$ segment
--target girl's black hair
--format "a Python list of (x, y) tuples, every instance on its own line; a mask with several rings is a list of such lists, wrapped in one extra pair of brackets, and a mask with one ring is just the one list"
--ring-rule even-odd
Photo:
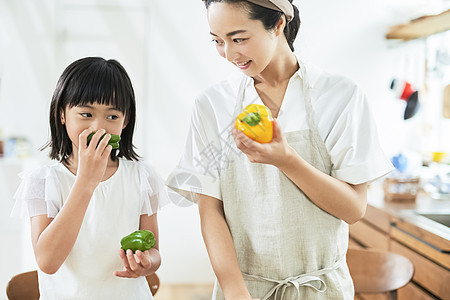
[[(273, 30), (276, 26), (283, 13), (278, 11), (263, 7), (247, 1), (245, 0), (203, 0), (207, 9), (211, 3), (217, 2), (239, 4), (243, 4), (248, 10), (249, 18), (253, 20), (260, 20), (266, 30)], [(284, 34), (291, 50), (294, 51), (294, 47), (293, 44), (295, 40), (301, 24), (301, 21), (299, 16), (299, 12), (296, 6), (292, 4), (294, 11), (294, 17), (291, 22), (287, 23), (284, 29)], [(292, 3), (293, 0), (288, 1)]]
[(98, 57), (87, 57), (78, 60), (69, 65), (64, 71), (58, 81), (52, 99), (50, 107), (50, 122), (51, 138), (49, 142), (40, 149), (42, 150), (48, 147), (51, 149), (49, 155), (51, 159), (55, 159), (62, 162), (68, 163), (68, 159), (72, 152), (72, 144), (65, 127), (61, 122), (61, 116), (64, 112), (66, 107), (72, 107), (96, 103), (100, 104), (111, 105), (124, 114), (127, 124), (121, 134), (121, 140), (119, 144), (119, 154), (116, 150), (112, 150), (111, 157), (114, 161), (116, 157), (124, 157), (129, 160), (139, 160), (139, 156), (135, 152), (132, 142), (136, 118), (136, 109), (135, 96), (131, 81), (126, 71), (118, 61), (112, 59), (108, 60)]

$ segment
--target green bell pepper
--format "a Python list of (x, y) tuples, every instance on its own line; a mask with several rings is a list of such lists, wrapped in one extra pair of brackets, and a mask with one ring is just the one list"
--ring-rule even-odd
[(156, 241), (155, 240), (154, 235), (151, 231), (145, 230), (138, 230), (128, 235), (121, 239), (121, 247), (125, 252), (127, 249), (131, 249), (134, 254), (136, 250), (145, 251), (150, 249), (154, 246)]
[[(119, 135), (111, 134), (111, 137), (108, 143), (108, 145), (111, 145), (112, 147), (112, 149), (118, 149), (119, 147), (119, 143), (121, 139)], [(92, 132), (87, 138), (87, 144), (89, 145), (90, 142), (92, 138), (95, 133), (96, 132)], [(100, 138), (101, 141), (106, 134), (106, 133)]]

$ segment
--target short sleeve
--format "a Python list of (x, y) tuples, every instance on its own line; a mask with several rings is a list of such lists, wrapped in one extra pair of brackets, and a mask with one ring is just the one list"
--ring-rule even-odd
[(21, 182), (14, 196), (15, 202), (11, 214), (12, 217), (23, 218), (27, 218), (39, 215), (46, 215), (50, 218), (55, 218), (61, 208), (62, 204), (59, 194), (56, 175), (51, 167), (46, 166), (24, 171), (19, 174)]
[(394, 169), (391, 163), (385, 154), (380, 144), (375, 121), (370, 109), (367, 99), (360, 89), (355, 84), (348, 89), (349, 93), (347, 95), (351, 98), (346, 103), (327, 136), (325, 143), (330, 154), (333, 165), (331, 175), (334, 177), (352, 184), (358, 184), (375, 181), (379, 178), (384, 176)]
[(164, 183), (163, 179), (161, 177), (152, 166), (146, 163), (145, 164), (140, 162), (138, 168), (139, 176), (140, 180), (141, 202), (141, 215), (145, 214), (150, 215), (156, 213), (169, 203), (169, 200), (167, 192), (167, 188)]
[(222, 147), (219, 139), (220, 135), (217, 125), (214, 118), (215, 114), (214, 111), (206, 101), (197, 100), (191, 118), (191, 122), (185, 146), (184, 152), (177, 167), (171, 172), (166, 181), (167, 186), (186, 199), (195, 203), (198, 201), (198, 194), (202, 194), (221, 199), (221, 194), (219, 177), (220, 163), (220, 158), (222, 154)]

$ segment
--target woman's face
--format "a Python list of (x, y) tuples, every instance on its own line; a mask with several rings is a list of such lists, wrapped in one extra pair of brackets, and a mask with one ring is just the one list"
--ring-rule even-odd
[(218, 53), (239, 68), (245, 74), (252, 77), (261, 73), (271, 61), (274, 55), (277, 45), (277, 35), (273, 32), (267, 31), (264, 27), (261, 21), (249, 19), (248, 12), (242, 5), (218, 2), (214, 2), (208, 8), (208, 20), (210, 27), (210, 33), (213, 40), (215, 42)]

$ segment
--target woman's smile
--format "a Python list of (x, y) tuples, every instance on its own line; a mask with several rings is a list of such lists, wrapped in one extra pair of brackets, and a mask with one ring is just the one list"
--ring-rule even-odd
[(250, 65), (251, 61), (252, 62), (250, 59), (249, 61), (239, 62), (233, 62), (237, 67), (243, 70), (248, 69)]

